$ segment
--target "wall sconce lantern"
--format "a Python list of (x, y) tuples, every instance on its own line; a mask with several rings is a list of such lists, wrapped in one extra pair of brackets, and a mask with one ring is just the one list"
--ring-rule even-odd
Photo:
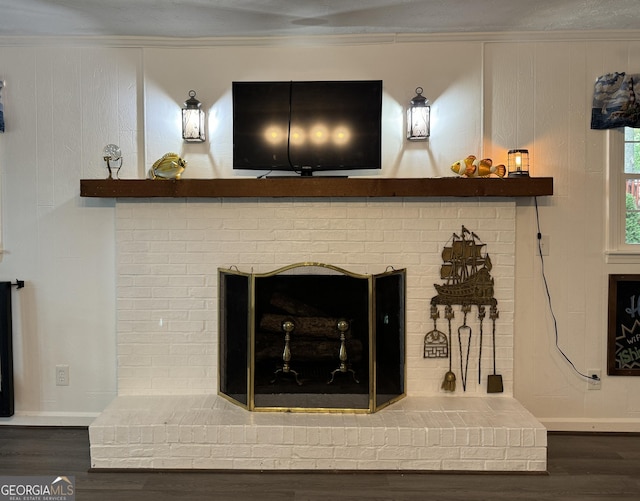
[(189, 90), (189, 99), (186, 100), (182, 109), (182, 137), (187, 142), (205, 142), (205, 114), (201, 107), (201, 102), (195, 98), (196, 94), (195, 90)]
[(430, 106), (427, 99), (422, 96), (423, 89), (420, 87), (416, 87), (416, 96), (411, 100), (409, 108), (407, 110), (407, 139), (411, 141), (424, 141), (428, 139), (430, 135)]
[(508, 177), (529, 177), (529, 153), (527, 149), (514, 149), (508, 151)]

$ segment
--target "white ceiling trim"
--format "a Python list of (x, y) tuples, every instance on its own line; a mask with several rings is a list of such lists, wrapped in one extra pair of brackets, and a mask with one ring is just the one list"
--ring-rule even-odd
[(471, 42), (503, 42), (586, 41), (619, 41), (640, 40), (640, 30), (604, 30), (602, 31), (568, 31), (491, 33), (486, 32), (468, 33), (403, 33), (352, 35), (324, 35), (301, 37), (214, 37), (192, 38), (162, 37), (92, 36), (61, 36), (57, 37), (43, 36), (26, 37), (0, 36), (0, 47), (119, 47), (137, 48), (156, 47), (191, 48), (225, 46), (324, 46), (357, 45), (466, 41)]

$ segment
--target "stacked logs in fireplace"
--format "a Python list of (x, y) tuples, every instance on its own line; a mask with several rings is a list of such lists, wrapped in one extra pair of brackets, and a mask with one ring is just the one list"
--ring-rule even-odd
[(332, 384), (338, 381), (340, 375), (347, 374), (351, 376), (351, 381), (360, 384), (351, 363), (361, 364), (363, 354), (363, 341), (354, 337), (351, 327), (355, 319), (345, 316), (331, 316), (318, 307), (279, 292), (273, 292), (270, 296), (268, 302), (273, 309), (262, 314), (257, 326), (255, 338), (255, 358), (263, 372), (263, 379), (269, 373), (270, 367), (277, 367), (269, 384), (277, 384), (288, 380), (302, 386), (306, 384), (322, 382)]

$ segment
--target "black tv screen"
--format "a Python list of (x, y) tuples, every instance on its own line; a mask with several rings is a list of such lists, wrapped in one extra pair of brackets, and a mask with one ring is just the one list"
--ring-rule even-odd
[(233, 114), (233, 169), (289, 171), (308, 176), (315, 171), (339, 171), (359, 169), (381, 169), (381, 135), (382, 81), (296, 81), (292, 82), (232, 82)]

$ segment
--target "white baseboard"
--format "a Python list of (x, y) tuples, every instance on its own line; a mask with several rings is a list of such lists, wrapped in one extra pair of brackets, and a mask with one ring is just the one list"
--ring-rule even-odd
[(61, 412), (16, 412), (13, 416), (9, 417), (0, 418), (0, 426), (4, 425), (19, 426), (75, 426), (88, 427), (100, 413), (83, 413)]
[(539, 418), (537, 419), (551, 432), (555, 431), (564, 432), (597, 432), (640, 433), (640, 419), (626, 419), (606, 418), (598, 419), (564, 418)]
[[(640, 419), (616, 419), (612, 418), (604, 419), (557, 418), (537, 418), (549, 432), (597, 432), (640, 433)], [(14, 416), (6, 418), (0, 418), (0, 425), (27, 426), (89, 426), (101, 413), (28, 412), (17, 412)]]

